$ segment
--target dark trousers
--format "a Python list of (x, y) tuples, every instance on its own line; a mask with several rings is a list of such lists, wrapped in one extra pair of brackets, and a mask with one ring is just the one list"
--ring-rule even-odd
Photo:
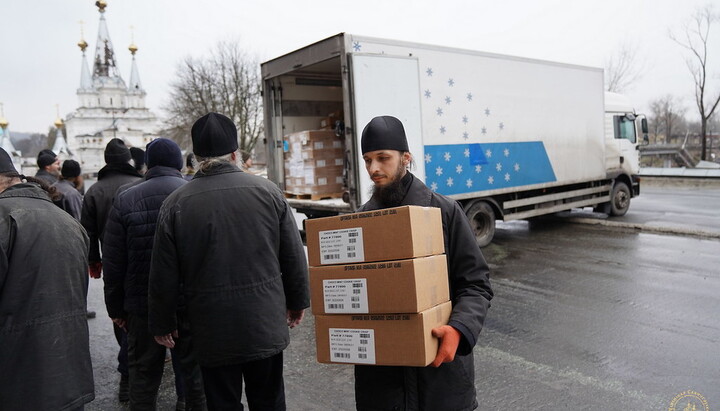
[[(131, 314), (128, 317), (128, 354), (130, 378), (129, 382), (130, 406), (131, 410), (154, 410), (164, 369), (166, 348), (155, 341), (153, 336), (149, 334), (147, 316)], [(175, 378), (184, 378), (186, 409), (204, 409), (204, 397), (200, 369), (190, 353), (191, 347), (191, 336), (183, 329), (178, 329), (180, 337), (176, 339), (175, 355), (179, 357), (182, 373)]]
[(249, 411), (282, 411), (286, 410), (283, 374), (283, 354), (281, 352), (269, 358), (240, 364), (216, 367), (201, 367), (207, 402), (209, 410), (244, 410), (241, 401), (242, 397), (243, 379), (245, 383), (245, 390)]
[(119, 346), (118, 358), (118, 365), (117, 369), (120, 374), (124, 377), (128, 377), (129, 373), (128, 368), (128, 355), (127, 334), (124, 330), (113, 323), (113, 329), (116, 340)]

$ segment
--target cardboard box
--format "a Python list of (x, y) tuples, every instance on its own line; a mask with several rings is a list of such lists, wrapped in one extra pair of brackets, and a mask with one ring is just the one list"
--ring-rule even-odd
[(312, 310), (313, 314), (382, 313), (417, 313), (449, 300), (449, 291), (446, 256), (442, 255), (384, 262), (310, 267), (310, 285)]
[(309, 265), (313, 266), (408, 259), (444, 253), (444, 244), (441, 213), (439, 208), (413, 206), (403, 206), (379, 210), (306, 220), (307, 245)]
[(447, 324), (453, 307), (449, 301), (421, 312), (413, 314), (359, 314), (337, 315), (315, 315), (317, 359), (322, 363), (365, 364), (424, 367), (431, 363), (436, 356), (438, 348), (438, 340), (431, 335), (431, 330), (436, 327)]

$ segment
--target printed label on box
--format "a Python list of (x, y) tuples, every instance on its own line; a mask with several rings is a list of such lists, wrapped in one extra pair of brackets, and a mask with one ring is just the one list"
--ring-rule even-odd
[(325, 167), (326, 165), (326, 161), (324, 160), (317, 160), (316, 163), (316, 167)]
[(320, 231), (319, 236), (320, 260), (322, 264), (340, 264), (356, 262), (361, 262), (365, 260), (363, 243), (362, 227), (357, 227), (347, 229)]
[(316, 141), (318, 142), (314, 142), (313, 147), (316, 150), (323, 149), (324, 147), (324, 145), (322, 141)]
[(351, 329), (329, 328), (330, 350), (330, 361), (334, 362), (372, 364), (376, 363), (375, 356), (374, 329)]
[(360, 279), (339, 279), (323, 280), (323, 295), (325, 310), (326, 313), (368, 313), (369, 311), (367, 288), (367, 281), (364, 277)]
[(318, 178), (317, 185), (327, 185), (327, 178), (323, 177), (322, 178)]
[(344, 160), (341, 158), (336, 158), (335, 161), (335, 165), (338, 166), (343, 166), (344, 164)]

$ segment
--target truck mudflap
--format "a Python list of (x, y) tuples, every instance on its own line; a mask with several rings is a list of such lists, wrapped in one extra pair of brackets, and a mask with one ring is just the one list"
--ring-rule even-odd
[(640, 195), (640, 177), (636, 175), (632, 175), (631, 177), (632, 185), (631, 189), (632, 191), (632, 197), (636, 197)]

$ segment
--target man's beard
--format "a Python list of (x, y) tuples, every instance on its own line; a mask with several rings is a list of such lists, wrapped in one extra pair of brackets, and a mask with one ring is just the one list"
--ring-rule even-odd
[(401, 164), (396, 173), (392, 182), (383, 186), (373, 185), (372, 194), (383, 207), (396, 207), (400, 205), (406, 194), (405, 188), (402, 183), (402, 178), (406, 168)]

